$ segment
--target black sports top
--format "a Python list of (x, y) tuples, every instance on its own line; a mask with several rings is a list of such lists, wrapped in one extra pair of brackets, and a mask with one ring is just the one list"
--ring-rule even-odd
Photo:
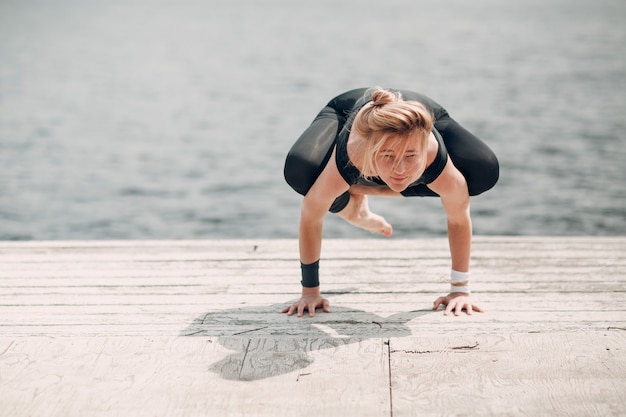
[[(349, 185), (355, 185), (362, 176), (360, 171), (352, 163), (349, 158), (347, 147), (348, 140), (351, 128), (353, 117), (349, 117), (337, 136), (336, 141), (336, 164), (341, 175)], [(432, 131), (438, 143), (438, 150), (434, 161), (428, 166), (424, 172), (411, 186), (422, 184), (428, 184), (434, 181), (442, 172), (447, 162), (448, 156), (447, 150), (441, 135), (433, 126)], [(356, 103), (354, 108), (351, 113), (355, 114), (371, 99), (367, 98)], [(386, 184), (378, 177), (370, 179), (381, 185)]]

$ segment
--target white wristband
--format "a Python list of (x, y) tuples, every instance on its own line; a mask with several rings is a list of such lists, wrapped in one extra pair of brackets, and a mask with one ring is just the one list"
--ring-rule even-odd
[(470, 274), (469, 272), (462, 272), (451, 269), (451, 280), (450, 293), (461, 292), (470, 294), (469, 286)]

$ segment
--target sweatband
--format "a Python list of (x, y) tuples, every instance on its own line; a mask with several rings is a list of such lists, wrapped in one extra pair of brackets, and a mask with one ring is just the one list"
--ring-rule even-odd
[(310, 288), (318, 287), (320, 285), (319, 280), (319, 259), (311, 264), (304, 265), (301, 261), (301, 271), (302, 277), (301, 284), (303, 287)]
[(451, 269), (451, 275), (450, 284), (451, 282), (450, 293), (458, 292), (470, 293), (469, 287), (470, 273), (468, 272), (462, 272)]

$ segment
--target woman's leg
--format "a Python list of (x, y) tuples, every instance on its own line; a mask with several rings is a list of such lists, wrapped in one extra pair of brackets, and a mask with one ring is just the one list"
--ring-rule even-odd
[[(335, 212), (338, 216), (355, 226), (370, 232), (384, 235), (390, 237), (394, 228), (381, 216), (372, 212), (369, 208), (367, 194), (360, 192), (355, 192), (355, 187), (359, 187), (357, 191), (367, 191), (367, 187), (353, 186), (350, 191), (338, 198), (331, 208), (331, 212)], [(343, 207), (337, 212), (337, 206), (338, 200), (342, 202)]]
[(284, 176), (287, 183), (297, 192), (302, 195), (306, 195), (326, 165), (332, 153), (338, 128), (338, 118), (333, 109), (326, 107), (320, 112), (312, 123), (302, 134), (294, 144), (288, 153), (284, 166)]
[(499, 164), (497, 158), (491, 149), (481, 140), (461, 126), (456, 121), (449, 117), (445, 117), (436, 121), (435, 126), (442, 136), (450, 157), (457, 168), (463, 174), (466, 179), (470, 195), (474, 196), (482, 193), (488, 190), (494, 186), (498, 180), (499, 176)]

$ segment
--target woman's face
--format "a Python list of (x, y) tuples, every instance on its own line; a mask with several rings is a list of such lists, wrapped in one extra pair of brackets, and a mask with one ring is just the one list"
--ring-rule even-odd
[(425, 140), (423, 132), (416, 131), (407, 137), (401, 138), (393, 136), (386, 139), (375, 158), (376, 167), (378, 175), (388, 186), (392, 190), (398, 192), (404, 191), (407, 187), (418, 179), (423, 173), (426, 167), (426, 151)]

